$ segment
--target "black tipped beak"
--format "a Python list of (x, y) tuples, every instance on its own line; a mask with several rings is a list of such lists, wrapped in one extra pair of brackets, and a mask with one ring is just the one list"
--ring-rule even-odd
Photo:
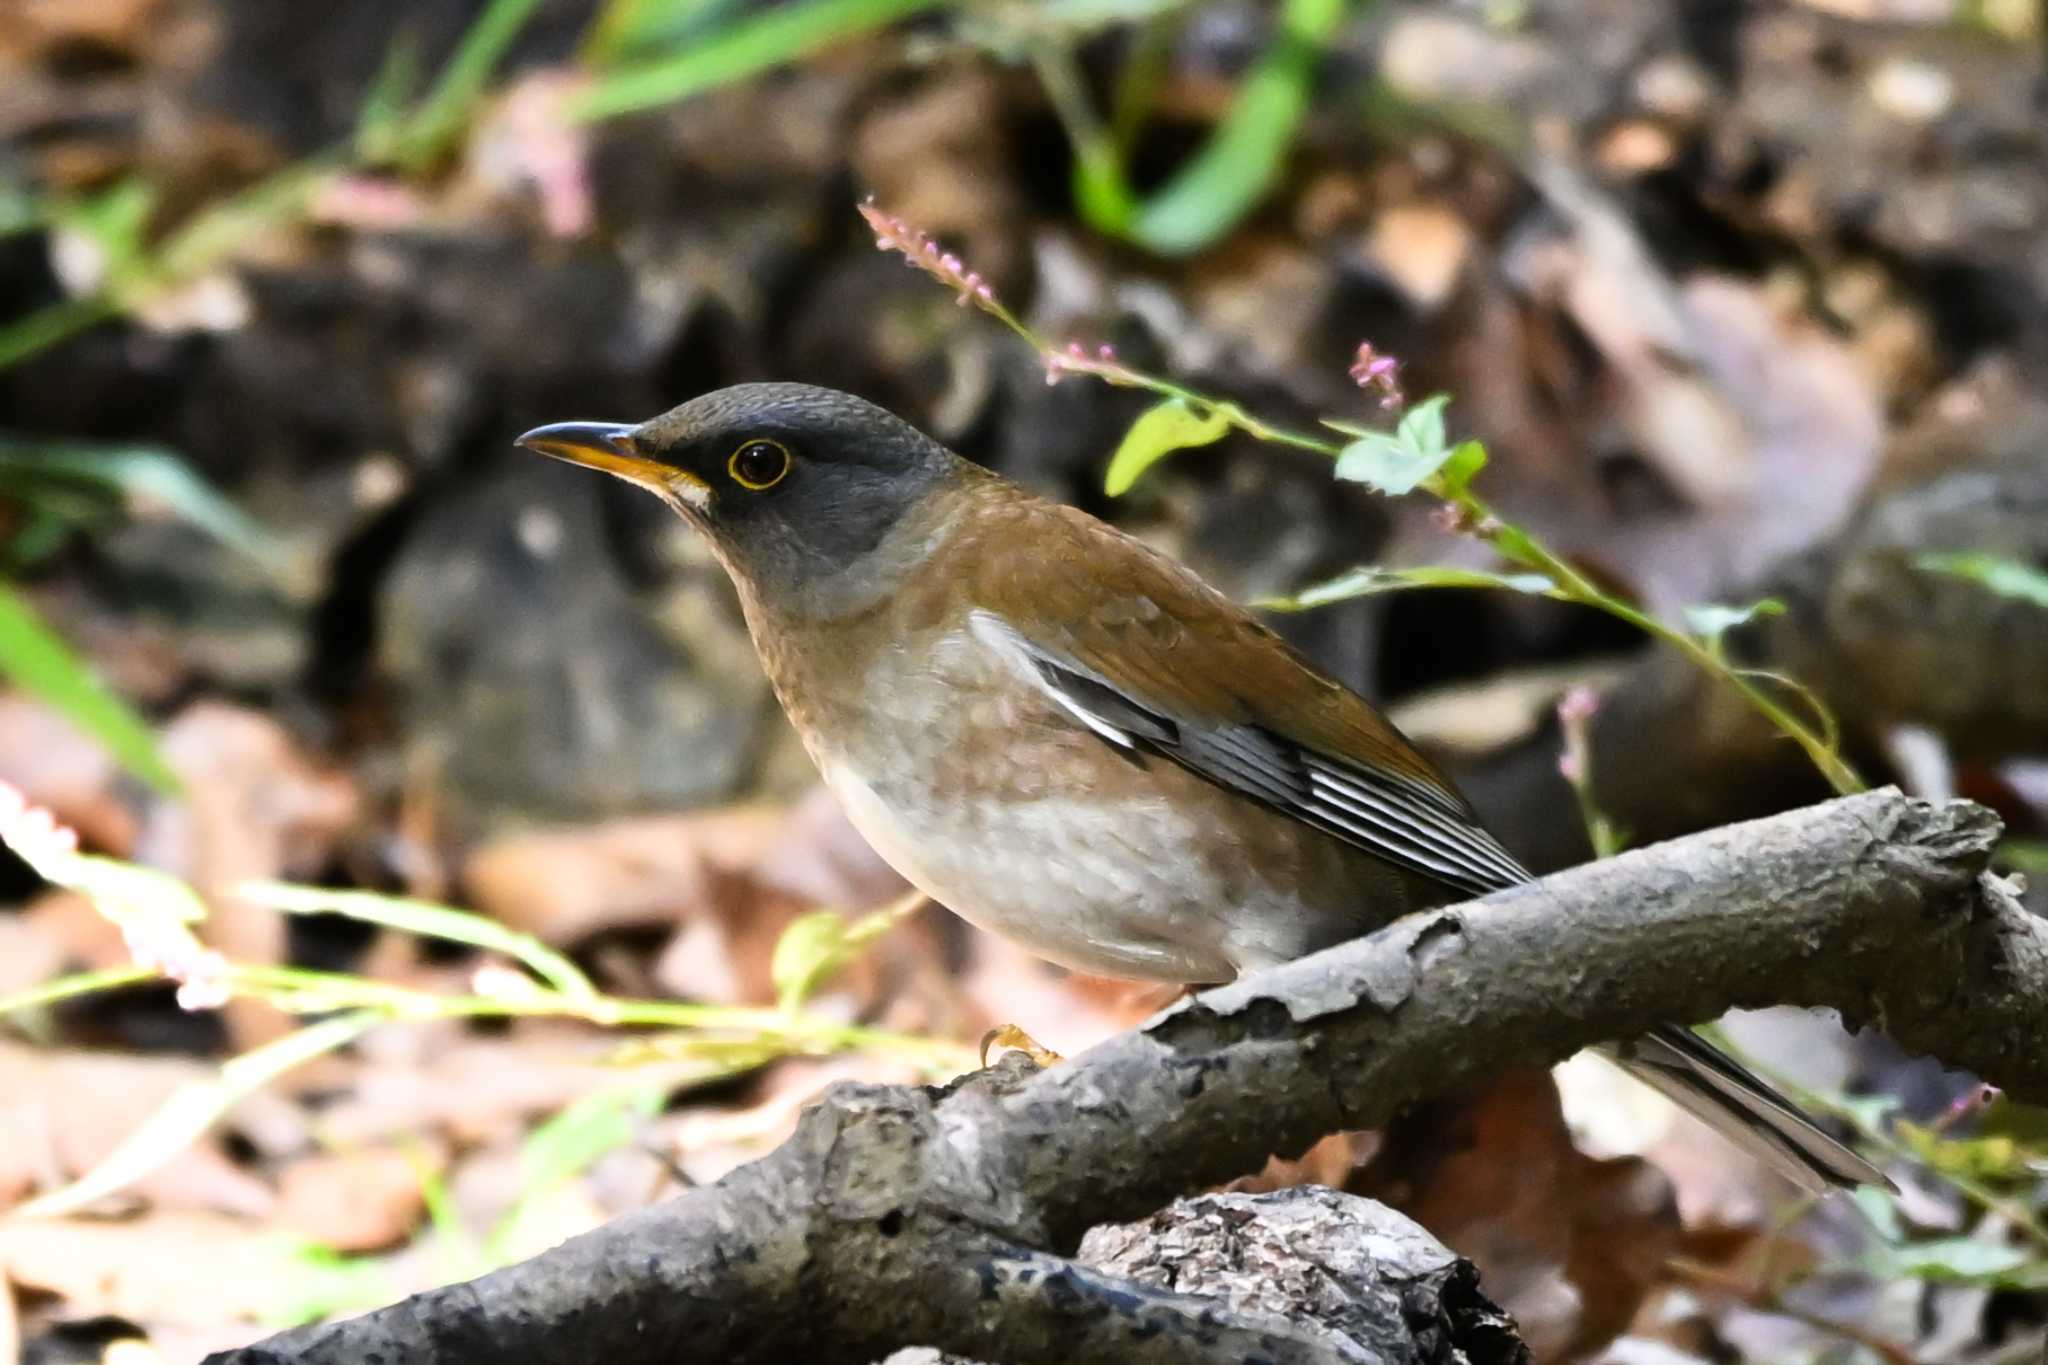
[(518, 446), (568, 462), (606, 472), (645, 487), (659, 489), (665, 487), (667, 470), (663, 465), (640, 454), (632, 438), (633, 426), (598, 422), (562, 422), (535, 428), (516, 438)]

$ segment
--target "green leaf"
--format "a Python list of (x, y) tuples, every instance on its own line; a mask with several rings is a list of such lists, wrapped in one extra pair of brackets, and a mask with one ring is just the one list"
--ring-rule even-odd
[(787, 926), (777, 940), (771, 958), (771, 979), (777, 991), (778, 1005), (787, 1010), (798, 1008), (821, 983), (841, 968), (851, 956), (846, 919), (836, 911), (824, 910), (800, 916)]
[(109, 750), (124, 768), (163, 793), (176, 794), (180, 783), (159, 754), (147, 723), (96, 677), (85, 661), (73, 652), (12, 587), (0, 583), (0, 671), (24, 689), (61, 711), (70, 721)]
[[(133, 510), (162, 509), (186, 521), (227, 546), (259, 560), (274, 558), (279, 548), (275, 536), (204, 479), (181, 456), (165, 448), (143, 445), (116, 445), (0, 438), (0, 491), (18, 492), (30, 499), (61, 495), (67, 487), (75, 492), (102, 488)], [(79, 502), (76, 511), (89, 515), (92, 505)]]
[(1994, 852), (1995, 859), (2005, 868), (2036, 876), (2048, 876), (2048, 840), (2032, 840), (2007, 838), (1999, 843)]
[(1281, 13), (1278, 33), (1209, 140), (1157, 193), (1141, 204), (1129, 227), (1132, 238), (1156, 252), (1175, 256), (1195, 252), (1220, 239), (1263, 199), (1277, 181), (1310, 96), (1312, 83), (1324, 48), (1347, 8), (1345, 0), (1288, 0)]
[(1105, 491), (1112, 497), (1124, 495), (1151, 466), (1177, 450), (1211, 444), (1225, 434), (1229, 425), (1226, 417), (1212, 409), (1199, 413), (1182, 399), (1172, 397), (1147, 410), (1130, 427), (1110, 461), (1105, 476)]
[(1851, 1193), (1852, 1199), (1860, 1208), (1873, 1228), (1886, 1243), (1896, 1244), (1904, 1241), (1905, 1233), (1902, 1219), (1895, 1200), (1889, 1192), (1876, 1187), (1865, 1185), (1856, 1187)]
[(1930, 1239), (1898, 1246), (1877, 1246), (1866, 1258), (1866, 1264), (1876, 1273), (1888, 1278), (1909, 1277), (1938, 1282), (1963, 1282), (2000, 1281), (2028, 1264), (2030, 1257), (2025, 1249), (1970, 1237), (1957, 1236)]
[(1362, 566), (1291, 596), (1262, 599), (1252, 604), (1259, 608), (1284, 611), (1300, 611), (1358, 597), (1390, 591), (1420, 588), (1491, 588), (1562, 599), (1566, 596), (1554, 581), (1541, 574), (1504, 574), (1483, 570), (1438, 566), (1392, 569), (1376, 566)]
[(235, 1105), (282, 1074), (322, 1054), (346, 1045), (380, 1021), (380, 1016), (369, 1010), (337, 1016), (295, 1031), (225, 1062), (215, 1077), (182, 1085), (90, 1171), (71, 1183), (20, 1206), (13, 1213), (21, 1217), (55, 1217), (74, 1212), (149, 1175), (199, 1137)]
[(539, 0), (491, 0), (468, 28), (424, 101), (413, 115), (403, 120), (393, 136), (396, 160), (407, 169), (420, 169), (438, 159), (468, 122), (492, 74), (537, 7)]
[(753, 12), (661, 58), (625, 66), (602, 76), (572, 107), (574, 118), (594, 120), (662, 105), (806, 56), (820, 49), (945, 3), (941, 0), (812, 0)]
[(1484, 452), (1473, 441), (1464, 444), (1476, 448), (1477, 464), (1472, 450), (1452, 450), (1445, 445), (1444, 410), (1450, 400), (1447, 394), (1435, 394), (1411, 407), (1392, 434), (1368, 431), (1347, 445), (1338, 455), (1335, 473), (1339, 479), (1364, 483), (1394, 497), (1409, 492), (1439, 471), (1461, 451), (1464, 477), (1468, 479), (1484, 461)]
[(1474, 479), (1484, 468), (1488, 461), (1488, 455), (1483, 443), (1472, 438), (1457, 444), (1438, 473), (1442, 497), (1455, 498), (1464, 493)]
[(1916, 558), (1915, 566), (1923, 570), (1963, 578), (1975, 583), (1998, 595), (2019, 600), (2038, 607), (2048, 608), (2048, 572), (2018, 561), (1982, 552), (1924, 554)]
[(1445, 449), (1446, 433), (1444, 413), (1449, 401), (1449, 394), (1433, 394), (1409, 408), (1399, 422), (1395, 435), (1401, 442), (1415, 452), (1448, 460), (1451, 453)]
[(1703, 604), (1686, 607), (1687, 623), (1694, 633), (1710, 644), (1717, 644), (1728, 631), (1758, 619), (1783, 615), (1786, 609), (1782, 601), (1771, 598), (1766, 598), (1741, 606), (1730, 606), (1719, 604)]
[(286, 1327), (372, 1308), (392, 1301), (404, 1291), (399, 1290), (389, 1265), (381, 1257), (348, 1255), (314, 1242), (285, 1243), (280, 1253), (287, 1267), (284, 1295), (261, 1316), (266, 1325)]

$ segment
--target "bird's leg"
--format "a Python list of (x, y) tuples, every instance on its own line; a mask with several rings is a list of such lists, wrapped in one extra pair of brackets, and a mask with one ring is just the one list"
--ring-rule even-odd
[(1045, 1048), (1016, 1024), (1003, 1024), (988, 1031), (981, 1040), (980, 1049), (981, 1066), (985, 1069), (990, 1065), (990, 1055), (993, 1050), (1011, 1049), (1023, 1052), (1037, 1066), (1042, 1069), (1061, 1063), (1064, 1059), (1060, 1054)]

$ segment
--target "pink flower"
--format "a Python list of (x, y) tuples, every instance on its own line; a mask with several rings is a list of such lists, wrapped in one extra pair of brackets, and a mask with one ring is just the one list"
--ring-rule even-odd
[(1377, 351), (1370, 341), (1361, 341), (1349, 372), (1360, 389), (1379, 392), (1379, 406), (1385, 411), (1396, 411), (1406, 404), (1399, 377), (1400, 363), (1397, 358)]
[(1567, 725), (1582, 724), (1593, 717), (1599, 709), (1600, 700), (1596, 691), (1589, 686), (1580, 685), (1570, 688), (1558, 704), (1558, 713), (1561, 721)]
[(857, 206), (874, 234), (879, 250), (899, 252), (911, 264), (954, 290), (961, 306), (972, 303), (993, 313), (998, 309), (993, 289), (980, 274), (967, 267), (958, 255), (944, 251), (932, 238), (903, 219), (879, 209), (871, 199)]

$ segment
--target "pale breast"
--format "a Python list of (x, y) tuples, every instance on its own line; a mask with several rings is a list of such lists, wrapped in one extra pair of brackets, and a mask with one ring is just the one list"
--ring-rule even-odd
[(855, 827), (905, 879), (969, 921), (1074, 969), (1124, 977), (1182, 982), (1227, 981), (1243, 968), (1298, 955), (1312, 945), (1314, 917), (1300, 901), (1300, 854), (1310, 832), (1277, 820), (1283, 890), (1258, 870), (1274, 867), (1273, 850), (1247, 847), (1244, 821), (1219, 818), (1236, 800), (1164, 761), (1119, 753), (1061, 709), (980, 633), (966, 628), (944, 634), (928, 650), (884, 652), (873, 664), (862, 692), (888, 711), (890, 723), (862, 726), (858, 745), (818, 743), (815, 757)]

